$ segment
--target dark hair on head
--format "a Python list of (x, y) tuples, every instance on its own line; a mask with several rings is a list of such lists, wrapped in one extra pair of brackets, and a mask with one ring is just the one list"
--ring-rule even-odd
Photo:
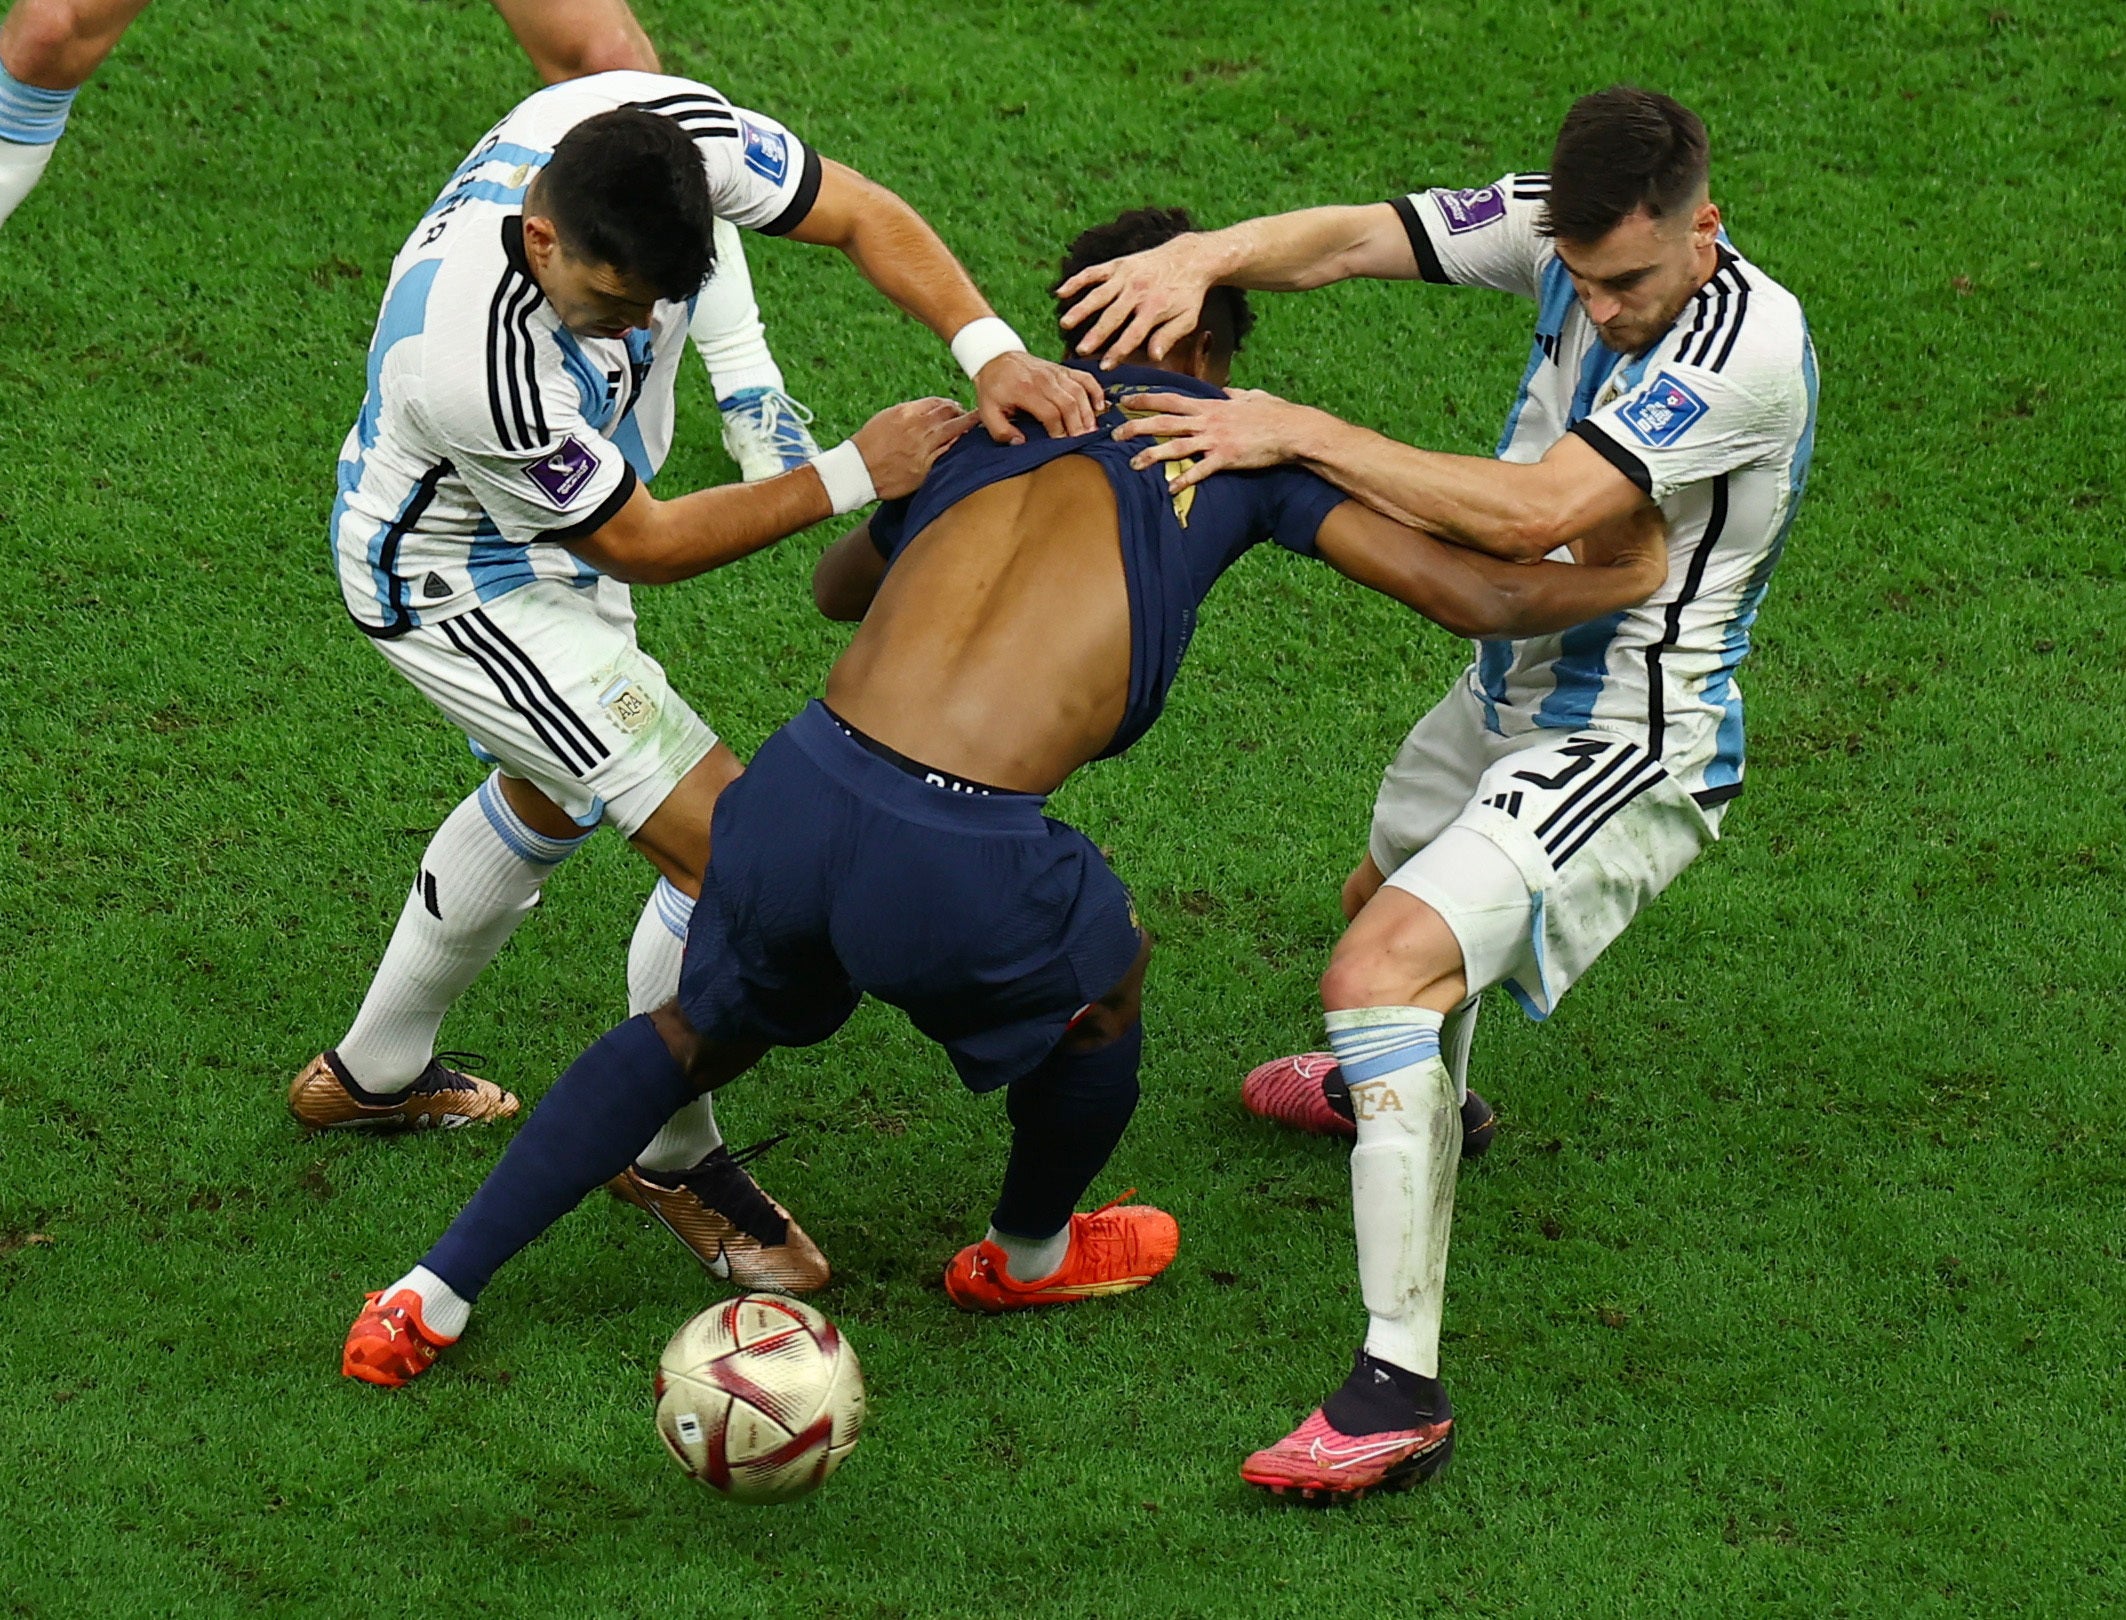
[[(1159, 245), (1196, 229), (1186, 209), (1144, 208), (1125, 212), (1109, 223), (1086, 230), (1071, 243), (1063, 259), (1056, 286), (1084, 269)], [(1212, 332), (1214, 347), (1226, 357), (1240, 350), (1256, 319), (1243, 290), (1216, 285), (1206, 294), (1200, 320)], [(1068, 304), (1058, 300), (1058, 321)]]
[(700, 153), (691, 138), (671, 119), (635, 108), (624, 107), (590, 117), (567, 132), (536, 180), (536, 210), (551, 219), (564, 246), (579, 260), (607, 266), (654, 289), (663, 298), (679, 302), (695, 295), (713, 264), (713, 214)]
[(1548, 201), (1541, 225), (1544, 234), (1583, 244), (1598, 241), (1642, 206), (1658, 220), (1690, 204), (1705, 186), (1709, 171), (1709, 145), (1705, 128), (1698, 116), (1668, 96), (1620, 84), (1585, 96), (1574, 103), (1561, 125), (1551, 160)]

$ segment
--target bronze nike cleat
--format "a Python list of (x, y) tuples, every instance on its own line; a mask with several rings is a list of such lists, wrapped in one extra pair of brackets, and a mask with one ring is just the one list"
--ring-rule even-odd
[[(291, 1112), (308, 1130), (355, 1129), (394, 1131), (458, 1128), (510, 1118), (520, 1109), (518, 1097), (479, 1076), (448, 1067), (437, 1058), (403, 1091), (386, 1094), (367, 1093), (357, 1086), (333, 1051), (316, 1056), (292, 1082), (288, 1096)], [(464, 1054), (444, 1054), (460, 1061), (483, 1061)]]
[(823, 1253), (781, 1206), (763, 1192), (742, 1166), (771, 1142), (736, 1156), (721, 1145), (690, 1170), (649, 1172), (633, 1164), (606, 1184), (615, 1196), (648, 1212), (677, 1236), (708, 1272), (744, 1288), (800, 1294), (816, 1291), (828, 1282), (832, 1271)]

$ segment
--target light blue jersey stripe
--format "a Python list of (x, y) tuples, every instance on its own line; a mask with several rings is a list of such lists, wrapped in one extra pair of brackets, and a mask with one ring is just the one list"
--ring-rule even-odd
[(1629, 613), (1621, 610), (1574, 627), (1560, 637), (1558, 655), (1552, 664), (1553, 685), (1536, 712), (1536, 724), (1547, 728), (1582, 729), (1591, 719), (1607, 678), (1610, 650)]
[[(366, 395), (357, 421), (356, 438), (359, 449), (356, 459), (338, 462), (336, 495), (328, 525), (328, 543), (337, 567), (340, 529), (348, 511), (349, 497), (360, 487), (367, 471), (366, 453), (377, 441), (382, 398), (382, 371), (389, 352), (398, 343), (421, 333), (425, 327), (427, 300), (441, 261), (427, 260), (413, 266), (390, 291), (373, 337), (366, 363)], [(379, 609), (388, 622), (391, 616), (390, 579), (380, 566), (382, 544), (390, 529), (388, 523), (373, 536), (367, 548), (372, 590)]]
[(529, 544), (507, 541), (490, 520), (482, 518), (469, 545), (466, 567), (479, 601), (486, 602), (535, 582), (538, 576), (531, 562)]
[(521, 204), (529, 185), (511, 186), (488, 180), (470, 180), (455, 186), (442, 197), (423, 215), (424, 220), (434, 216), (448, 207), (465, 200), (484, 201), (511, 206)]
[(1702, 690), (1706, 703), (1723, 711), (1716, 737), (1715, 755), (1704, 775), (1707, 789), (1730, 787), (1741, 781), (1745, 748), (1743, 705), (1733, 674), (1747, 655), (1755, 619), (1768, 592), (1769, 580), (1782, 554), (1805, 493), (1816, 434), (1819, 382), (1813, 342), (1803, 319), (1803, 374), (1807, 401), (1805, 422), (1788, 469), (1788, 503), (1776, 536), (1748, 580), (1723, 636), (1720, 665), (1709, 675)]
[(565, 370), (578, 389), (581, 414), (591, 427), (603, 431), (608, 425), (615, 400), (607, 378), (593, 366), (575, 338), (566, 328), (557, 326), (553, 334), (561, 353)]
[(1533, 382), (1542, 364), (1554, 353), (1574, 297), (1569, 274), (1560, 261), (1553, 258), (1544, 265), (1540, 284), (1537, 332), (1519, 389), (1494, 454), (1503, 457), (1513, 441), (1530, 395)]

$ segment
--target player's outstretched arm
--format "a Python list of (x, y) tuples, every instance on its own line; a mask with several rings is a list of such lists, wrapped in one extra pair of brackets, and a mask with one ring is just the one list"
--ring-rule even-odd
[[(628, 583), (659, 584), (680, 582), (743, 557), (834, 515), (837, 507), (820, 472), (810, 465), (773, 479), (706, 489), (668, 501), (657, 500), (639, 485), (611, 519), (587, 535), (568, 541), (568, 547), (607, 574)], [(975, 417), (950, 400), (928, 399), (897, 405), (877, 414), (852, 437), (876, 495), (891, 498), (913, 492), (937, 457), (971, 425)]]
[(1322, 207), (1246, 221), (1217, 231), (1182, 234), (1154, 248), (1086, 268), (1059, 286), (1057, 297), (1078, 300), (1063, 314), (1063, 327), (1077, 332), (1078, 354), (1106, 353), (1105, 366), (1146, 347), (1156, 361), (1198, 328), (1203, 297), (1215, 284), (1278, 292), (1308, 290), (1355, 277), (1410, 279), (1421, 273), (1409, 237), (1391, 204), (1353, 207)]
[(840, 163), (823, 161), (818, 194), (806, 216), (787, 233), (794, 240), (837, 248), (890, 300), (946, 341), (976, 384), (979, 418), (998, 442), (1021, 443), (1025, 437), (1009, 421), (1020, 410), (1036, 419), (1051, 436), (1075, 436), (1092, 432), (1104, 395), (1094, 378), (1031, 355), (992, 310), (961, 265), (921, 215), (895, 193)]
[(1668, 577), (1666, 525), (1659, 508), (1647, 503), (1572, 542), (1578, 562), (1510, 563), (1406, 527), (1352, 500), (1332, 510), (1315, 537), (1319, 555), (1340, 573), (1401, 602), (1457, 634), (1474, 639), (1514, 639), (1557, 632), (1645, 601)]
[(814, 569), (813, 586), (816, 606), (823, 617), (836, 622), (858, 622), (866, 615), (888, 568), (873, 538), (868, 520), (837, 539), (822, 554)]
[(1255, 390), (1230, 390), (1225, 399), (1147, 392), (1131, 402), (1141, 413), (1114, 430), (1116, 440), (1152, 440), (1131, 462), (1137, 468), (1186, 459), (1191, 465), (1169, 481), (1176, 493), (1222, 471), (1301, 463), (1378, 512), (1510, 561), (1532, 561), (1645, 504), (1641, 487), (1582, 438), (1567, 434), (1533, 465), (1438, 452), (1407, 445), (1322, 411)]

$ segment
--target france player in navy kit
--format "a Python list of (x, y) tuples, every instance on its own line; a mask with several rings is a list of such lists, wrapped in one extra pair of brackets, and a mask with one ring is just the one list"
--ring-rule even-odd
[[(1149, 948), (1123, 885), (1084, 835), (1042, 814), (1045, 797), (1086, 761), (1122, 752), (1156, 720), (1193, 632), (1197, 608), (1222, 571), (1265, 539), (1324, 561), (1464, 633), (1528, 634), (1619, 609), (1653, 589), (1667, 568), (1662, 525), (1644, 516), (1588, 541), (1587, 566), (1502, 564), (1396, 525), (1299, 468), (1240, 473), (1176, 493), (1162, 471), (1138, 471), (1109, 435), (1144, 389), (1216, 394), (1250, 319), (1242, 296), (1226, 294), (1161, 369), (1129, 362), (1106, 375), (1108, 409), (1095, 433), (1005, 445), (971, 434), (940, 459), (922, 486), (834, 544), (814, 578), (823, 611), (864, 622), (817, 701), (777, 732), (721, 798), (676, 1000), (604, 1036), (555, 1084), (476, 1197), (422, 1264), (468, 1302), (500, 1264), (610, 1175), (672, 1109), (743, 1072), (772, 1045), (811, 1045), (841, 1026), (866, 992), (895, 1004), (940, 1045), (971, 1090), (1005, 1090), (1013, 1139), (989, 1233), (947, 1266), (947, 1292), (963, 1308), (996, 1312), (1136, 1289), (1165, 1269), (1179, 1245), (1173, 1218), (1140, 1205), (1073, 1213), (1122, 1135), (1138, 1098), (1139, 1004)], [(354, 1325), (343, 1366), (351, 1376), (393, 1384), (419, 1373), (447, 1340), (424, 1329), (412, 1293), (380, 1296)], [(1186, 216), (1145, 210), (1079, 239), (1065, 270), (1176, 235)]]

